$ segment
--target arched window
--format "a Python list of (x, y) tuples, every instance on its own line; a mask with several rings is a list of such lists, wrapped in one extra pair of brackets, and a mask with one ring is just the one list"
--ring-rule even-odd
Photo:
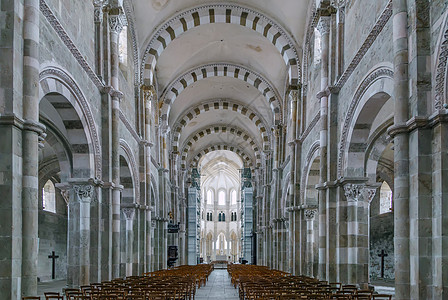
[(43, 210), (51, 212), (56, 213), (55, 189), (55, 187), (52, 181), (48, 180), (45, 184), (43, 188), (42, 194), (43, 196)]
[(222, 213), (222, 221), (225, 222), (225, 213)]
[(380, 214), (386, 213), (390, 212), (390, 211), (392, 207), (392, 190), (385, 180), (381, 186), (380, 193)]
[(123, 26), (123, 28), (119, 36), (119, 63), (125, 66), (127, 66), (128, 55), (127, 44), (128, 46), (127, 30), (127, 26)]
[(209, 189), (207, 192), (207, 204), (213, 204), (213, 201), (214, 199), (212, 190)]
[(237, 201), (237, 192), (234, 190), (232, 190), (231, 195), (231, 205), (235, 205)]
[(218, 205), (225, 205), (225, 192), (222, 190), (220, 190), (218, 194)]
[(220, 223), (222, 220), (222, 213), (219, 213), (218, 220)]

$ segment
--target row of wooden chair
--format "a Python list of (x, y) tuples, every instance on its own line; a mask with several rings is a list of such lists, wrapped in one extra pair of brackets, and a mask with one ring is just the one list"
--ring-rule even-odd
[[(53, 292), (44, 293), (45, 300), (179, 300), (194, 299), (196, 288), (205, 285), (208, 278), (213, 269), (213, 265), (200, 265), (196, 266), (182, 266), (167, 270), (162, 270), (146, 273), (141, 276), (131, 276), (124, 278), (119, 278), (109, 281), (104, 281), (100, 283), (93, 283), (74, 289), (65, 289), (63, 293)], [(24, 297), (21, 299), (37, 300), (41, 300), (40, 297)]]
[(303, 299), (322, 300), (336, 299), (341, 300), (388, 300), (392, 299), (390, 295), (385, 295), (375, 294), (369, 290), (360, 290), (354, 285), (344, 285), (340, 283), (330, 283), (305, 276), (292, 276), (291, 274), (277, 270), (273, 270), (264, 266), (242, 265), (228, 265), (228, 271), (232, 284), (239, 290), (239, 298), (242, 300), (250, 300), (254, 299), (269, 300)]

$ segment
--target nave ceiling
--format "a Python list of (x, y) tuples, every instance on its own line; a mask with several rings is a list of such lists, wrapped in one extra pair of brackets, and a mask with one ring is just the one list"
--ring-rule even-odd
[[(172, 132), (171, 139), (171, 148), (181, 152), (193, 135), (209, 128), (226, 125), (242, 129), (257, 146), (257, 150), (268, 149), (272, 126), (282, 122), (281, 118), (286, 108), (284, 104), (288, 87), (292, 81), (295, 85), (300, 77), (301, 48), (307, 25), (307, 16), (311, 1), (307, 0), (251, 0), (222, 2), (199, 0), (136, 0), (132, 2), (134, 14), (135, 29), (142, 61), (142, 73), (144, 79), (150, 77), (157, 88), (161, 119), (165, 121)], [(188, 151), (188, 161), (192, 159), (199, 150), (220, 144), (232, 145), (243, 149), (254, 159), (257, 155), (246, 138), (221, 133), (208, 136), (195, 141)], [(204, 109), (204, 104), (212, 105), (217, 102), (229, 102), (228, 109)], [(201, 75), (206, 68), (205, 78), (196, 78), (196, 74)], [(144, 68), (149, 68), (151, 72), (145, 74)]]

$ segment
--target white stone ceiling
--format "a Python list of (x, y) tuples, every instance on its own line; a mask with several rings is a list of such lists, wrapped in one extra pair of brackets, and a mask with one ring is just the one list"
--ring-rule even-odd
[[(150, 44), (159, 52), (153, 67), (160, 101), (164, 101), (163, 95), (176, 83), (180, 76), (200, 66), (219, 63), (225, 63), (240, 66), (256, 74), (273, 89), (283, 106), (290, 65), (286, 64), (292, 55), (281, 54), (284, 45), (291, 45), (296, 57), (301, 58), (301, 47), (306, 30), (307, 16), (311, 0), (253, 0), (223, 1), (219, 2), (206, 0), (132, 0), (135, 17), (135, 28), (140, 47), (140, 52), (144, 54)], [(214, 77), (207, 76), (185, 87), (170, 105), (168, 113), (168, 125), (173, 129), (185, 116), (186, 112), (201, 104), (216, 99), (229, 99), (254, 111), (266, 125), (269, 134), (270, 127), (274, 125), (275, 117), (273, 110), (265, 96), (250, 81), (245, 81), (240, 78), (218, 76)], [(205, 128), (218, 124), (238, 127), (246, 131), (259, 146), (263, 145), (262, 135), (259, 128), (249, 117), (229, 109), (203, 111), (195, 116), (183, 127), (179, 141), (180, 152), (191, 135)], [(226, 143), (240, 147), (254, 159), (255, 153), (244, 139), (226, 134), (218, 134), (204, 137), (190, 147), (188, 160), (203, 147)], [(268, 21), (259, 21), (260, 27), (257, 32), (251, 28), (255, 22), (248, 19), (246, 26), (241, 26), (243, 11), (250, 11), (266, 17)], [(190, 10), (205, 5), (212, 5), (215, 9), (214, 22), (210, 21), (209, 8), (199, 12), (199, 25), (191, 25), (195, 22)], [(226, 16), (218, 11), (223, 4), (226, 8), (232, 7), (233, 22), (222, 21)], [(178, 19), (185, 17), (187, 30), (171, 21)], [(270, 21), (276, 29), (268, 32), (265, 37), (262, 32)], [(281, 32), (281, 36), (275, 39), (279, 42), (274, 45), (272, 41), (275, 32)], [(174, 31), (175, 39), (165, 30), (169, 25)], [(158, 40), (153, 37), (163, 37), (163, 44)], [(240, 11), (233, 8), (237, 6), (245, 7)]]

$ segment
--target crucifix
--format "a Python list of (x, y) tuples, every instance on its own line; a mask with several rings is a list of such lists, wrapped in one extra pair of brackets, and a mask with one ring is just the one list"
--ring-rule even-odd
[(384, 258), (388, 256), (389, 255), (385, 253), (383, 249), (381, 252), (382, 253), (377, 255), (380, 257), (381, 257), (381, 278), (384, 278)]
[(51, 255), (47, 257), (52, 259), (52, 279), (55, 279), (55, 259), (60, 257), (56, 255), (55, 256), (55, 251), (52, 251), (52, 255)]

